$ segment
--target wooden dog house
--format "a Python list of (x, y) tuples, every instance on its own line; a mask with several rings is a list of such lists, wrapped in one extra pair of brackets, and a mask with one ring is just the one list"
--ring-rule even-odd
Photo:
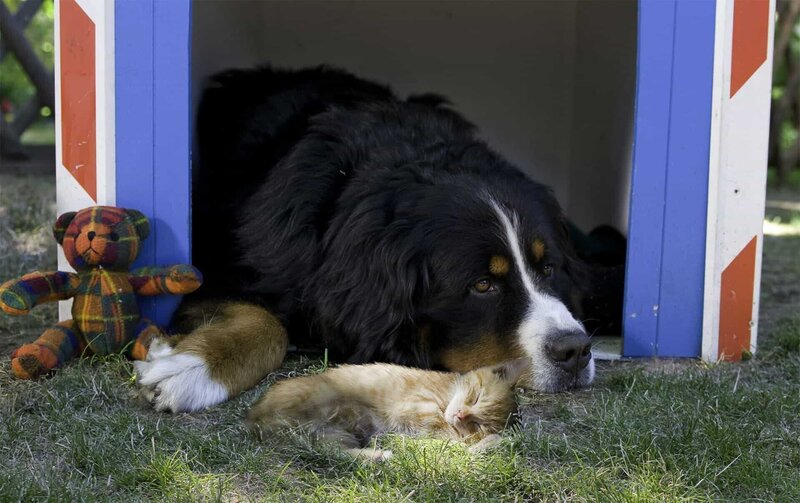
[[(176, 0), (56, 0), (57, 170), (59, 213), (99, 203), (137, 208), (152, 218), (154, 229), (139, 262), (161, 264), (190, 262), (192, 125), (197, 96), (205, 76), (219, 69), (267, 62), (291, 68), (327, 62), (391, 85), (402, 94), (431, 90), (447, 95), (497, 150), (538, 179), (553, 186), (571, 218), (584, 229), (607, 222), (623, 230), (628, 239), (622, 356), (674, 356), (735, 359), (756, 347), (771, 74), (774, 0), (690, 0), (485, 2), (271, 1), (236, 2)], [(147, 314), (163, 324), (174, 310), (176, 299), (142, 299)]]

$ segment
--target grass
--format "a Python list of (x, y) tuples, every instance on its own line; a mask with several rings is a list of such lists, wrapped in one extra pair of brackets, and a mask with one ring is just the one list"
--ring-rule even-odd
[[(241, 421), (248, 406), (278, 377), (322, 370), (325, 362), (296, 358), (258, 387), (223, 405), (199, 414), (158, 414), (136, 402), (131, 363), (117, 356), (79, 360), (40, 382), (22, 382), (11, 377), (7, 361), (0, 362), (0, 501), (164, 500), (169, 501), (625, 501), (710, 501), (725, 500), (800, 501), (800, 317), (795, 310), (772, 308), (797, 303), (800, 243), (784, 235), (765, 239), (765, 293), (762, 303), (768, 314), (759, 354), (744, 364), (665, 360), (602, 363), (594, 389), (554, 396), (531, 393), (521, 395), (521, 420), (496, 451), (472, 456), (462, 446), (433, 440), (386, 437), (379, 442), (396, 453), (391, 461), (374, 467), (317, 448), (300, 434), (258, 442), (247, 433)], [(41, 181), (0, 175), (0, 248), (4, 250), (0, 270), (3, 279), (39, 267), (55, 268), (48, 223), (56, 216), (48, 198), (53, 189)], [(0, 317), (0, 339), (16, 343), (33, 338), (54, 319), (54, 310), (26, 318)]]
[[(56, 217), (55, 192), (54, 181), (43, 182), (42, 178), (5, 175), (0, 174), (0, 281), (16, 277), (35, 270), (54, 270), (56, 266), (56, 248), (51, 229)], [(0, 314), (0, 355), (6, 355), (22, 341), (32, 339), (57, 317), (57, 308), (55, 304), (46, 304), (34, 310), (28, 317), (11, 317)]]

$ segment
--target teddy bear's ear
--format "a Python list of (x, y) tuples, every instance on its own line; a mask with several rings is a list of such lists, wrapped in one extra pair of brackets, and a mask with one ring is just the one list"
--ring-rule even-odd
[(56, 222), (53, 227), (53, 234), (55, 238), (59, 245), (63, 244), (64, 236), (69, 225), (76, 215), (78, 213), (73, 211), (62, 214), (59, 216)]
[(134, 225), (140, 240), (144, 240), (148, 236), (150, 232), (150, 228), (149, 221), (145, 215), (141, 212), (137, 210), (131, 209), (126, 209), (125, 211), (131, 220)]

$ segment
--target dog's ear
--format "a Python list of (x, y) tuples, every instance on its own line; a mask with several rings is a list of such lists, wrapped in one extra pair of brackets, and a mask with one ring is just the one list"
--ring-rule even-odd
[(555, 288), (560, 297), (577, 317), (582, 317), (582, 299), (590, 293), (591, 271), (590, 266), (578, 256), (573, 241), (574, 237), (578, 231), (576, 227), (567, 221), (563, 216), (558, 217), (560, 223), (557, 229), (557, 240), (564, 259), (562, 266), (564, 274), (557, 277)]
[(364, 228), (356, 224), (336, 236), (327, 248), (327, 257), (306, 294), (314, 297), (321, 325), (335, 328), (345, 336), (353, 362), (384, 360), (410, 365), (425, 367), (429, 365), (427, 350), (420, 343), (420, 328), (415, 325), (416, 309), (429, 285), (429, 277), (424, 257), (409, 230), (390, 225), (379, 230), (372, 226), (373, 232), (358, 232)]

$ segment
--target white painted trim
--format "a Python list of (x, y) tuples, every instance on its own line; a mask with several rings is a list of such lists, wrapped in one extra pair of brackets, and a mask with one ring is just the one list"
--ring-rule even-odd
[[(101, 0), (75, 0), (95, 24), (95, 49), (96, 133), (96, 162), (97, 204), (114, 205), (116, 201), (115, 170), (115, 72), (114, 51), (115, 47), (114, 26), (114, 2)], [(55, 1), (55, 64), (54, 68), (56, 85), (56, 162), (57, 172), (63, 171), (61, 132), (61, 82), (60, 59), (60, 0)], [(57, 207), (59, 214), (95, 204), (78, 184), (62, 183), (65, 179), (57, 174)], [(81, 191), (85, 197), (79, 195)]]
[(95, 64), (96, 70), (96, 121), (97, 129), (96, 133), (97, 185), (97, 204), (115, 206), (116, 197), (115, 176), (115, 99), (114, 88), (115, 78), (114, 55), (114, 1), (94, 0), (95, 14), (96, 40)]
[[(76, 0), (78, 4), (95, 24), (96, 156), (97, 171), (96, 175), (97, 189), (97, 203), (92, 199), (63, 165), (62, 151), (61, 110), (61, 91), (60, 0), (55, 0), (54, 11), (54, 46), (55, 104), (55, 141), (56, 155), (57, 213), (61, 214), (97, 204), (114, 205), (116, 198), (115, 175), (115, 118), (114, 15), (114, 1), (94, 0)], [(59, 319), (70, 319), (72, 300), (59, 302)], [(64, 271), (72, 271), (59, 246), (58, 253), (58, 269)]]
[(719, 219), (718, 210), (719, 205), (718, 194), (719, 190), (721, 137), (723, 104), (729, 79), (724, 78), (730, 73), (724, 71), (726, 56), (730, 51), (730, 43), (732, 32), (732, 15), (729, 20), (728, 14), (733, 5), (724, 0), (719, 0), (716, 5), (715, 35), (712, 94), (712, 107), (710, 139), (707, 220), (704, 286), (704, 300), (702, 334), (702, 348), (701, 355), (704, 360), (714, 360), (718, 351), (719, 313), (719, 294), (720, 290), (717, 257)]
[[(60, 0), (54, 0), (54, 79), (55, 83), (54, 92), (55, 107), (54, 111), (55, 119), (55, 168), (57, 191), (56, 198), (57, 214), (61, 215), (63, 206), (62, 184), (58, 179), (66, 173), (63, 167), (62, 155), (61, 110), (61, 60), (60, 29)], [(71, 312), (72, 300), (59, 302), (59, 321), (71, 318)], [(54, 244), (57, 248), (57, 259), (58, 269), (62, 271), (72, 271), (65, 258), (61, 247)]]
[[(718, 359), (720, 328), (721, 274), (755, 235), (756, 239), (756, 258), (754, 276), (752, 321), (750, 350), (754, 352), (757, 346), (759, 300), (763, 242), (763, 211), (765, 200), (769, 117), (769, 97), (772, 73), (774, 17), (769, 18), (767, 58), (731, 99), (730, 94), (734, 0), (720, 0), (717, 4), (710, 154), (706, 254), (702, 355), (703, 359), (713, 361)], [(770, 12), (774, 12), (775, 0), (770, 0)]]
[[(58, 153), (57, 158), (59, 162), (56, 169), (57, 203), (57, 214), (60, 215), (66, 212), (89, 206), (93, 206), (95, 203), (80, 184), (75, 179), (60, 163), (60, 153)], [(59, 302), (59, 320), (61, 321), (72, 318), (71, 312), (72, 299)], [(65, 258), (62, 248), (59, 245), (57, 249), (58, 263), (58, 270), (75, 272)]]
[[(60, 0), (55, 0), (54, 7), (54, 81), (55, 107), (54, 111), (55, 119), (55, 162), (56, 176), (63, 169), (62, 152), (62, 148), (61, 119), (62, 115), (61, 110), (61, 63), (60, 30)], [(61, 198), (57, 189), (57, 205)], [(60, 215), (61, 207), (56, 206)]]

